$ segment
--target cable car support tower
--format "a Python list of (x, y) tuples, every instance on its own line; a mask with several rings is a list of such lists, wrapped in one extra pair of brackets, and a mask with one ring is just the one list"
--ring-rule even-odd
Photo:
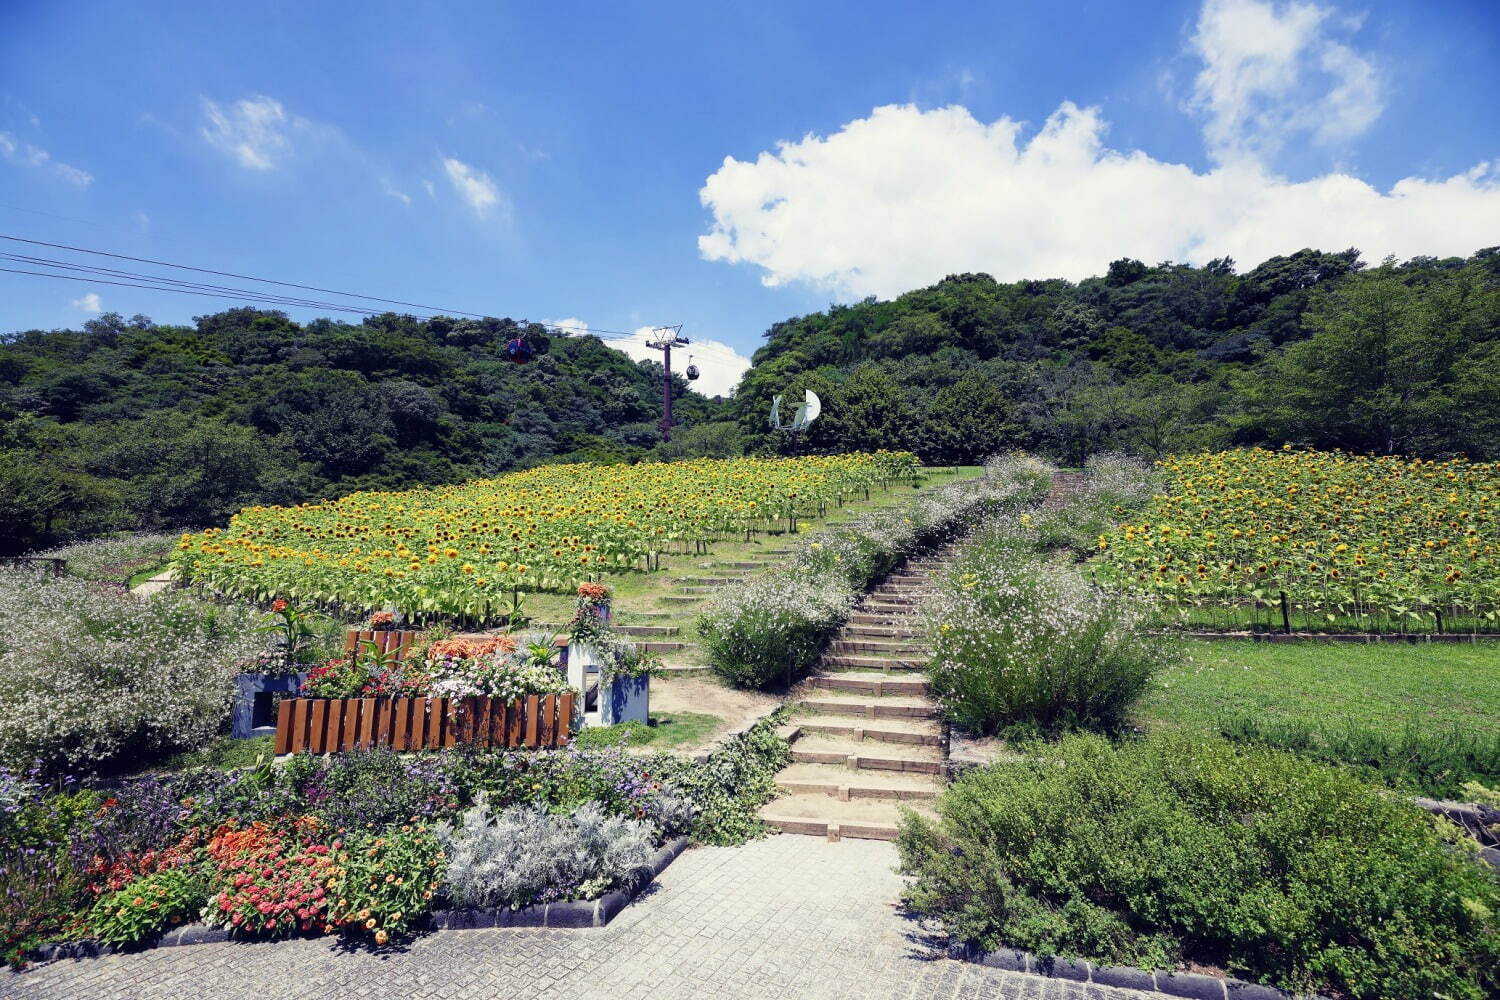
[(662, 326), (653, 328), (646, 345), (662, 352), (664, 369), (663, 382), (663, 415), (660, 425), (663, 442), (669, 442), (672, 424), (671, 397), (672, 382), (671, 351), (673, 347), (689, 345), (690, 340), (680, 336), (681, 324), (673, 326)]

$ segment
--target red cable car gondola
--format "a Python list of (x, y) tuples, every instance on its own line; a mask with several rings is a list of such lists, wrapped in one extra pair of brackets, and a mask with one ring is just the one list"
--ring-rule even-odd
[(507, 360), (519, 365), (527, 363), (535, 356), (535, 351), (524, 336), (519, 335), (507, 341), (504, 352)]

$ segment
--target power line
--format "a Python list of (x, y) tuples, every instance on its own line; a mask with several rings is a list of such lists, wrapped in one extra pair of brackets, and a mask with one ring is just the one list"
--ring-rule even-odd
[[(16, 242), (146, 264), (263, 283), (382, 303), (407, 306), (442, 315), (463, 316), (473, 318), (490, 318), (490, 314), (427, 305), (401, 300), (397, 300), (272, 279), (148, 258), (142, 258), (105, 251), (25, 238), (7, 234), (0, 234), (0, 239)], [(590, 329), (557, 324), (537, 323), (547, 329), (569, 329), (597, 335), (610, 334), (625, 337), (635, 337), (634, 332)], [(159, 276), (145, 276), (147, 280), (175, 282), (175, 280)], [(523, 325), (530, 321), (522, 320)]]
[[(71, 272), (66, 274), (1, 267), (3, 272), (179, 293), (198, 296), (245, 300), (263, 304), (287, 306), (370, 316), (371, 310), (350, 304), (214, 283), (189, 281), (165, 276), (20, 254), (0, 253), (0, 259)], [(491, 318), (489, 314), (438, 307), (238, 273), (32, 239), (0, 233), (0, 239), (36, 246), (255, 282), (419, 309), (437, 315), (450, 315), (474, 318)], [(537, 322), (521, 319), (519, 325), (534, 325), (568, 334), (591, 335), (605, 342), (631, 342), (644, 344), (639, 331), (624, 331), (569, 324)], [(704, 343), (690, 345), (690, 353), (736, 360), (740, 357), (730, 349)]]
[[(84, 277), (10, 268), (0, 268), (0, 272), (47, 277), (62, 280), (164, 291), (218, 298), (235, 297), (216, 292), (205, 292), (186, 289), (129, 282), (115, 281), (97, 277)], [(367, 311), (353, 307), (328, 305), (323, 308), (364, 315), (368, 315)]]
[(177, 288), (206, 292), (224, 293), (226, 297), (246, 297), (276, 304), (322, 309), (347, 308), (347, 304), (289, 296), (249, 289), (198, 282), (192, 282), (143, 273), (73, 263), (26, 255), (0, 253), (0, 260), (70, 271), (101, 278), (124, 278), (150, 282), (157, 282)]

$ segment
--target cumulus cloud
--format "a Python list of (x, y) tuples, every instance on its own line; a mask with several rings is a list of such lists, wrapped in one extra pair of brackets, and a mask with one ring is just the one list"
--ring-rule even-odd
[(44, 149), (22, 140), (8, 132), (0, 132), (0, 159), (18, 166), (49, 170), (64, 181), (80, 188), (86, 188), (93, 182), (93, 176), (88, 172), (55, 159)]
[(1344, 141), (1363, 133), (1384, 109), (1378, 75), (1371, 61), (1334, 37), (1334, 32), (1352, 26), (1329, 8), (1307, 3), (1274, 4), (1260, 0), (1205, 0), (1191, 42), (1191, 51), (1202, 61), (1190, 106), (1206, 115), (1204, 134), (1210, 152), (1218, 162), (1273, 157), (1289, 139), (1305, 133), (1324, 143)]
[(88, 293), (77, 299), (72, 300), (71, 305), (84, 312), (91, 314), (99, 314), (102, 310), (102, 306), (100, 298), (97, 293)]
[[(750, 366), (750, 360), (722, 341), (691, 338), (691, 343), (685, 347), (673, 349), (673, 371), (680, 373), (686, 370), (690, 357), (700, 370), (701, 377), (690, 385), (692, 389), (706, 396), (731, 395), (744, 373)], [(636, 329), (629, 338), (614, 338), (602, 340), (606, 345), (622, 352), (634, 360), (662, 360), (662, 353), (648, 346), (653, 328), (644, 326)], [(584, 319), (570, 318), (545, 321), (562, 335), (583, 336), (590, 332), (590, 326)]]
[[(1325, 35), (1335, 21), (1325, 9), (1298, 3), (1283, 7), (1246, 0), (1207, 0), (1192, 44), (1205, 61), (1195, 92), (1206, 117), (1205, 142), (1217, 161), (1210, 171), (1107, 147), (1102, 112), (1064, 101), (1035, 134), (1009, 116), (982, 123), (961, 105), (927, 110), (911, 105), (882, 106), (830, 134), (781, 143), (748, 162), (727, 157), (699, 192), (713, 222), (697, 243), (704, 259), (754, 265), (768, 286), (799, 282), (847, 296), (892, 296), (955, 272), (985, 271), (1004, 281), (1030, 277), (1081, 278), (1102, 272), (1113, 257), (1200, 262), (1227, 254), (1247, 264), (1306, 246), (1334, 249), (1357, 246), (1368, 256), (1464, 255), (1495, 242), (1500, 226), (1500, 161), (1483, 162), (1447, 178), (1408, 177), (1383, 190), (1343, 172), (1292, 181), (1266, 164), (1267, 132), (1286, 131), (1331, 139), (1361, 131), (1380, 110), (1375, 69), (1368, 60)], [(1320, 99), (1299, 110), (1309, 65), (1327, 76)]]
[(212, 146), (235, 159), (241, 166), (251, 170), (268, 171), (276, 168), (293, 153), (292, 132), (307, 129), (310, 123), (288, 114), (280, 102), (264, 95), (240, 99), (227, 107), (203, 98), (204, 123), (200, 130), (202, 136)]
[(444, 158), (442, 162), (446, 174), (453, 188), (478, 216), (487, 217), (495, 213), (508, 214), (509, 208), (508, 199), (488, 174), (455, 158)]

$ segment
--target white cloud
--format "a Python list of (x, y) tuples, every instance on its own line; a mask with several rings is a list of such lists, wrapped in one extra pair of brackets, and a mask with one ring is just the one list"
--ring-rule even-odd
[(1003, 280), (1055, 276), (1077, 279), (1102, 272), (1111, 257), (1202, 262), (1226, 254), (1248, 264), (1305, 246), (1362, 249), (1368, 257), (1465, 254), (1492, 243), (1500, 229), (1500, 161), (1442, 180), (1404, 179), (1384, 193), (1355, 177), (1337, 173), (1294, 183), (1249, 162), (1203, 173), (1138, 152), (1120, 153), (1103, 146), (1104, 123), (1097, 111), (1064, 103), (1030, 142), (1020, 141), (1020, 124), (1006, 117), (985, 125), (957, 106), (925, 112), (911, 106), (884, 106), (826, 138), (808, 137), (747, 163), (728, 158), (699, 193), (715, 222), (698, 244), (704, 258), (760, 266), (766, 286), (803, 282), (855, 296), (897, 294), (959, 271), (986, 271)]
[(382, 189), (385, 194), (409, 206), (411, 203), (411, 197), (396, 187), (389, 179), (383, 178), (381, 180)]
[(454, 189), (479, 217), (487, 217), (496, 212), (502, 215), (508, 215), (509, 209), (508, 199), (488, 174), (461, 161), (450, 157), (442, 160), (445, 172)]
[(1278, 5), (1260, 0), (1205, 0), (1190, 46), (1204, 64), (1195, 81), (1191, 107), (1206, 114), (1205, 139), (1212, 155), (1221, 163), (1251, 158), (1265, 160), (1275, 155), (1286, 141), (1302, 132), (1324, 143), (1342, 142), (1363, 133), (1384, 108), (1379, 78), (1371, 61), (1330, 36), (1334, 30), (1354, 31), (1359, 24), (1335, 17), (1331, 8), (1297, 2)]
[(306, 127), (307, 122), (287, 114), (280, 101), (264, 96), (255, 96), (239, 100), (226, 107), (206, 98), (202, 101), (205, 119), (201, 134), (211, 145), (235, 159), (246, 169), (265, 171), (273, 170), (293, 152), (290, 131)]
[[(731, 395), (744, 373), (750, 366), (750, 360), (737, 352), (733, 347), (720, 341), (691, 338), (691, 344), (673, 351), (673, 372), (684, 373), (690, 361), (700, 369), (700, 378), (690, 384), (692, 389), (706, 396)], [(636, 361), (647, 360), (662, 361), (662, 352), (647, 346), (654, 328), (645, 326), (636, 329), (628, 339), (614, 338), (602, 340), (606, 345), (620, 351)], [(571, 336), (583, 336), (590, 332), (590, 325), (582, 319), (570, 318), (546, 321), (549, 326), (560, 328), (557, 332)]]
[(1004, 116), (985, 124), (959, 105), (925, 111), (913, 105), (884, 106), (826, 136), (809, 135), (743, 162), (728, 156), (699, 192), (713, 225), (697, 242), (704, 259), (757, 265), (767, 286), (798, 282), (853, 297), (898, 294), (955, 272), (986, 271), (1003, 280), (1033, 277), (1079, 278), (1102, 273), (1111, 258), (1198, 262), (1227, 254), (1248, 265), (1304, 247), (1359, 247), (1367, 256), (1464, 255), (1495, 242), (1500, 228), (1500, 159), (1446, 178), (1407, 177), (1384, 191), (1341, 171), (1296, 181), (1279, 175), (1267, 164), (1278, 134), (1333, 141), (1362, 132), (1380, 111), (1378, 72), (1369, 60), (1327, 35), (1332, 30), (1354, 31), (1359, 24), (1307, 3), (1274, 7), (1254, 0), (1207, 0), (1191, 45), (1203, 60), (1195, 105), (1207, 114), (1203, 140), (1219, 165), (1207, 171), (1105, 146), (1106, 124), (1099, 110), (1064, 102), (1029, 139), (1022, 123)]
[(72, 300), (71, 305), (84, 312), (92, 314), (99, 314), (102, 310), (102, 306), (100, 298), (97, 293), (88, 293), (77, 299)]
[(80, 188), (89, 187), (94, 177), (88, 172), (52, 158), (46, 150), (24, 141), (9, 132), (0, 132), (0, 158), (15, 165), (33, 168), (47, 168), (63, 180)]

